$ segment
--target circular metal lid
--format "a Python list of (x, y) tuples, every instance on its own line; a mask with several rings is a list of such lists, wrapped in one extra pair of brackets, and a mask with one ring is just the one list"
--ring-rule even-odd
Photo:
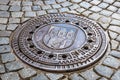
[(26, 22), (19, 26), (18, 27), (13, 34), (13, 35), (11, 38), (11, 45), (13, 49), (13, 50), (20, 59), (25, 62), (37, 68), (43, 69), (49, 71), (59, 71), (57, 72), (66, 71), (70, 71), (78, 69), (81, 69), (88, 66), (96, 61), (101, 58), (105, 51), (107, 47), (107, 44), (105, 35), (100, 25), (96, 24), (95, 22), (83, 17), (73, 14), (61, 13), (57, 13), (59, 14), (49, 14), (37, 17), (30, 20)]

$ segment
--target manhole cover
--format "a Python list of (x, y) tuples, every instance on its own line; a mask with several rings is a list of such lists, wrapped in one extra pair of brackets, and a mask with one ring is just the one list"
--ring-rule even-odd
[(106, 38), (104, 33), (100, 26), (94, 22), (88, 19), (74, 14), (69, 14), (65, 13), (59, 14), (49, 14), (41, 16), (38, 17), (30, 20), (24, 23), (17, 28), (13, 34), (11, 43), (13, 50), (20, 59), (25, 62), (35, 67), (46, 70), (51, 71), (69, 71), (83, 68), (90, 65), (95, 62), (100, 58), (101, 58), (105, 51), (107, 46)]

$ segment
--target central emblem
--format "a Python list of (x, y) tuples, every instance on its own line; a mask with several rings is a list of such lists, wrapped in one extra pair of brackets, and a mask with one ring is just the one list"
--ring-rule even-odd
[(43, 39), (44, 44), (49, 47), (53, 49), (61, 49), (69, 47), (73, 44), (77, 33), (77, 29), (73, 28), (61, 27), (54, 26), (50, 26), (50, 28), (49, 28), (47, 33), (45, 35)]

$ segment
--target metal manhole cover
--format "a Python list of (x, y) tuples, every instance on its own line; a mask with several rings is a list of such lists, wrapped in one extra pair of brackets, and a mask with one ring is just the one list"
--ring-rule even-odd
[(37, 17), (26, 22), (19, 26), (15, 31), (12, 37), (11, 45), (13, 49), (13, 50), (20, 59), (25, 62), (35, 67), (46, 70), (51, 71), (59, 71), (57, 72), (64, 71), (69, 71), (79, 69), (81, 69), (95, 62), (100, 58), (101, 58), (105, 51), (107, 46), (106, 38), (104, 33), (100, 26), (94, 22), (86, 18), (73, 14), (61, 13), (63, 14), (57, 13), (59, 14), (49, 14)]

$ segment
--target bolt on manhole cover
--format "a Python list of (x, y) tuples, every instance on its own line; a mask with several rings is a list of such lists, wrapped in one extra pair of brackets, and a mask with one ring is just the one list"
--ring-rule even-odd
[(15, 54), (23, 61), (37, 68), (49, 71), (59, 71), (57, 72), (66, 71), (70, 71), (78, 69), (81, 69), (88, 66), (97, 61), (102, 57), (107, 47), (107, 44), (105, 35), (100, 25), (96, 24), (95, 22), (83, 17), (73, 14), (61, 13), (57, 13), (59, 14), (49, 14), (37, 17), (26, 22), (19, 26), (18, 27), (13, 34), (11, 38), (12, 38), (11, 45)]

